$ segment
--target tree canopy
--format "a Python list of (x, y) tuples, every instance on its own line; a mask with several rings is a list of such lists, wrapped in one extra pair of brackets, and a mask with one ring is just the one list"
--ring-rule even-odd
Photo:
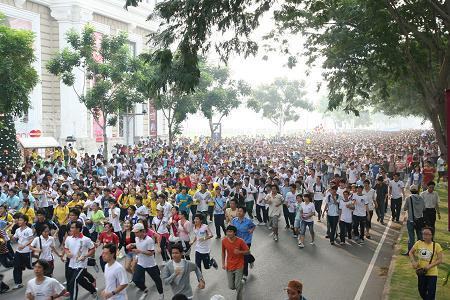
[[(114, 36), (103, 35), (100, 46), (96, 48), (95, 31), (92, 26), (86, 25), (81, 34), (73, 30), (68, 32), (66, 38), (70, 47), (65, 48), (47, 63), (47, 68), (49, 72), (61, 78), (64, 84), (73, 87), (81, 103), (83, 103), (103, 130), (104, 156), (107, 157), (107, 139), (106, 130), (107, 126), (112, 126), (116, 123), (118, 114), (133, 111), (134, 103), (142, 103), (148, 100), (149, 95), (143, 80), (145, 64), (141, 59), (132, 57), (128, 44), (127, 36), (124, 32)], [(92, 85), (87, 89), (84, 83), (81, 91), (74, 88), (76, 77), (75, 70), (81, 70), (84, 75), (84, 82)]]
[(314, 110), (312, 104), (305, 99), (306, 92), (304, 90), (305, 83), (302, 81), (291, 81), (284, 78), (276, 78), (273, 83), (260, 86), (253, 91), (251, 98), (247, 103), (248, 107), (258, 112), (262, 111), (262, 115), (273, 123), (277, 128), (279, 136), (281, 135), (284, 127), (287, 122), (299, 120), (300, 116), (299, 109), (310, 111)]
[(38, 82), (38, 75), (36, 70), (33, 65), (35, 59), (33, 47), (34, 36), (31, 31), (14, 29), (7, 26), (5, 16), (0, 13), (0, 118), (0, 164), (13, 167), (19, 163), (19, 152), (17, 147), (16, 134), (14, 123), (14, 117), (20, 117), (27, 113), (30, 107), (30, 94)]
[[(308, 55), (310, 63), (317, 62), (317, 58), (323, 58), (324, 76), (328, 84), (330, 109), (340, 108), (357, 113), (362, 107), (370, 105), (386, 112), (401, 115), (410, 114), (422, 116), (431, 121), (442, 152), (446, 152), (447, 139), (445, 130), (446, 122), (443, 91), (449, 87), (450, 47), (448, 40), (450, 20), (450, 0), (407, 1), (389, 0), (287, 0), (277, 6), (275, 0), (240, 0), (224, 1), (206, 0), (184, 1), (179, 0), (159, 2), (150, 18), (161, 20), (160, 30), (151, 38), (159, 48), (176, 47), (182, 56), (191, 57), (191, 61), (198, 63), (195, 57), (214, 47), (224, 61), (232, 52), (247, 55), (256, 53), (259, 45), (251, 39), (251, 32), (259, 26), (261, 16), (266, 12), (273, 13), (276, 23), (276, 30), (267, 36), (283, 44), (282, 51), (289, 52), (289, 43), (297, 43), (296, 36), (306, 36), (305, 52), (300, 55)], [(297, 60), (295, 52), (287, 64), (293, 66)], [(211, 35), (217, 32), (222, 33), (222, 38), (211, 40)], [(295, 37), (289, 41), (280, 37), (287, 33)], [(127, 5), (137, 5), (140, 0), (127, 0)]]
[(221, 123), (222, 119), (230, 114), (232, 110), (236, 109), (241, 105), (242, 101), (246, 96), (250, 95), (251, 89), (245, 81), (239, 80), (234, 80), (230, 78), (230, 73), (228, 67), (209, 64), (203, 59), (200, 66), (201, 76), (199, 84), (195, 90), (195, 92), (190, 95), (194, 102), (198, 104), (199, 108), (203, 115), (208, 121), (211, 134), (212, 137), (215, 130), (215, 125), (213, 124)]
[(0, 107), (0, 112), (4, 114), (10, 114), (15, 117), (20, 117), (30, 109), (30, 94), (38, 82), (38, 75), (36, 70), (32, 64), (35, 60), (35, 57), (33, 48), (34, 34), (30, 31), (10, 28), (6, 23), (6, 18), (0, 13)]

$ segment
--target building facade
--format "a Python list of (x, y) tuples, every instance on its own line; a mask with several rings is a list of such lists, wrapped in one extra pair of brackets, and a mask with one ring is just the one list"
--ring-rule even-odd
[[(101, 40), (103, 34), (114, 35), (122, 31), (127, 33), (131, 52), (135, 55), (147, 50), (148, 34), (156, 29), (157, 24), (146, 20), (154, 7), (156, 0), (147, 0), (138, 7), (124, 8), (125, 0), (0, 0), (0, 12), (6, 15), (6, 19), (9, 26), (14, 28), (31, 30), (35, 35), (35, 41), (34, 45), (36, 60), (34, 64), (40, 79), (38, 84), (30, 95), (31, 107), (27, 114), (21, 119), (16, 121), (16, 128), (18, 136), (50, 136), (55, 138), (63, 145), (69, 137), (76, 138), (76, 148), (83, 148), (90, 152), (95, 150), (101, 143), (102, 139), (98, 125), (83, 104), (79, 102), (77, 95), (73, 88), (65, 85), (46, 70), (45, 65), (58, 51), (66, 47), (65, 35), (72, 28), (80, 32), (86, 24), (91, 24), (95, 29), (95, 34), (98, 44)], [(134, 111), (118, 117), (118, 121), (116, 127), (109, 127), (107, 131), (110, 145), (115, 143), (130, 144), (143, 137), (156, 137), (158, 133), (162, 133), (163, 119), (150, 103), (136, 105)], [(75, 90), (82, 90), (83, 83), (83, 75), (80, 70), (76, 75)]]

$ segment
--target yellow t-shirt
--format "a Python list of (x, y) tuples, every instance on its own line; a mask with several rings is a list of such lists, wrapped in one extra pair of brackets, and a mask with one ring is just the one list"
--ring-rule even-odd
[(126, 196), (122, 194), (119, 199), (120, 207), (123, 208), (121, 207), (127, 208), (131, 205), (135, 205), (135, 197), (131, 196), (130, 195)]
[(209, 190), (211, 195), (211, 199), (208, 203), (208, 206), (213, 207), (215, 204), (214, 200), (215, 196), (215, 190)]
[(58, 205), (58, 206), (54, 208), (54, 215), (56, 218), (57, 222), (61, 225), (66, 225), (68, 221), (69, 209), (70, 208), (66, 205), (67, 206), (62, 207)]
[[(416, 254), (418, 258), (419, 268), (422, 268), (429, 264), (433, 251), (433, 243), (428, 244), (424, 242), (419, 240), (413, 246), (416, 251)], [(438, 257), (438, 255), (442, 250), (442, 249), (439, 243), (435, 243), (435, 250), (432, 262), (436, 261)], [(438, 276), (438, 267), (436, 266), (434, 267), (433, 267), (427, 271), (426, 276)]]
[(157, 205), (158, 203), (156, 199), (152, 199), (150, 196), (150, 192), (149, 195), (147, 199), (144, 199), (143, 203), (149, 210), (149, 215), (155, 217), (157, 214)]
[(34, 209), (30, 207), (29, 208), (25, 208), (23, 207), (18, 211), (21, 213), (28, 216), (28, 223), (34, 223), (35, 215)]
[(84, 201), (82, 200), (80, 200), (76, 202), (73, 200), (72, 200), (68, 202), (67, 205), (68, 208), (72, 208), (78, 205), (79, 206), (84, 207)]
[(10, 213), (6, 213), (6, 215), (2, 216), (0, 216), (0, 220), (6, 221), (8, 224), (11, 223), (12, 223), (13, 219), (12, 215)]

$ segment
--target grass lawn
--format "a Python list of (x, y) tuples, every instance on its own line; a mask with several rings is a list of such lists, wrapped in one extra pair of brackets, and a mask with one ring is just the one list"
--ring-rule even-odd
[[(450, 299), (450, 283), (443, 285), (445, 277), (450, 270), (450, 253), (449, 249), (450, 239), (450, 234), (447, 230), (448, 211), (447, 198), (447, 191), (442, 188), (438, 188), (437, 191), (440, 197), (440, 204), (441, 220), (436, 220), (436, 232), (435, 241), (441, 244), (444, 251), (444, 263), (439, 266), (439, 273), (436, 298), (438, 300)], [(395, 262), (394, 269), (390, 285), (390, 290), (387, 298), (393, 300), (402, 299), (421, 299), (418, 293), (417, 286), (417, 278), (415, 273), (410, 264), (409, 257), (398, 255)], [(408, 235), (405, 227), (400, 243), (401, 246), (400, 253), (407, 251), (407, 245)]]

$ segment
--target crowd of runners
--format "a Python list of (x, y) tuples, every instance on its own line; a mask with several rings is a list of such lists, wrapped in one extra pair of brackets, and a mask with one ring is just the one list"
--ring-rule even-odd
[[(422, 227), (434, 228), (436, 217), (440, 218), (437, 195), (433, 187), (446, 184), (446, 163), (431, 132), (408, 131), (387, 133), (362, 131), (350, 133), (311, 133), (305, 136), (285, 137), (275, 139), (243, 137), (227, 139), (215, 144), (207, 139), (179, 139), (171, 147), (166, 142), (146, 140), (132, 147), (115, 146), (108, 160), (101, 155), (79, 154), (71, 148), (58, 149), (49, 157), (40, 157), (34, 152), (19, 169), (0, 166), (0, 263), (6, 268), (13, 268), (14, 287), (6, 286), (6, 278), (0, 277), (0, 293), (22, 288), (26, 299), (54, 299), (58, 297), (77, 299), (79, 286), (85, 289), (95, 298), (112, 299), (126, 299), (126, 289), (135, 288), (142, 292), (142, 300), (149, 295), (145, 273), (149, 274), (157, 289), (159, 299), (163, 299), (165, 286), (169, 286), (178, 299), (193, 299), (189, 273), (195, 272), (199, 290), (207, 285), (207, 269), (225, 269), (229, 288), (236, 291), (236, 299), (242, 299), (242, 292), (250, 270), (259, 260), (252, 255), (251, 248), (259, 246), (252, 240), (254, 230), (266, 230), (277, 243), (280, 230), (290, 230), (300, 249), (315, 244), (314, 222), (326, 222), (330, 246), (351, 247), (371, 238), (372, 223), (400, 222), (401, 210), (407, 210), (409, 218), (416, 219), (405, 201), (410, 190), (424, 199)], [(301, 282), (291, 281), (286, 289), (290, 300), (303, 299)], [(65, 284), (51, 277), (56, 259), (63, 261), (65, 266)], [(222, 239), (222, 253), (211, 253), (211, 238)], [(106, 286), (98, 287), (92, 272), (104, 272)], [(23, 287), (22, 273), (34, 268), (35, 277)], [(413, 226), (409, 249), (416, 249), (414, 238), (420, 238), (420, 230)], [(156, 264), (155, 256), (161, 256), (163, 265)], [(96, 248), (102, 249), (101, 255), (95, 256)]]

